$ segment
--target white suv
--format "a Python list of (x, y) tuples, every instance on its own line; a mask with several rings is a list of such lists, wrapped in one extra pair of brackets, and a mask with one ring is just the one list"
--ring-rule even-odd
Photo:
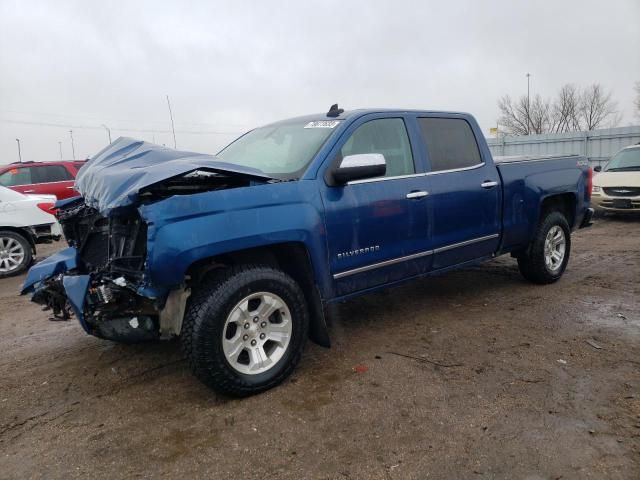
[(603, 169), (597, 166), (594, 170), (599, 173), (593, 177), (592, 196), (592, 205), (601, 212), (610, 212), (623, 213), (640, 212), (640, 144), (627, 147), (615, 154)]

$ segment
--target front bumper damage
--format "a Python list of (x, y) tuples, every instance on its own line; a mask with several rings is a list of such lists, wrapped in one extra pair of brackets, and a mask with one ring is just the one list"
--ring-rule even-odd
[[(22, 294), (33, 293), (32, 300), (52, 312), (54, 319), (68, 320), (74, 313), (85, 331), (98, 337), (124, 342), (132, 342), (152, 340), (160, 337), (159, 318), (164, 306), (156, 299), (140, 295), (139, 290), (144, 283), (144, 243), (146, 239), (146, 231), (138, 225), (143, 222), (135, 217), (123, 226), (123, 219), (106, 219), (82, 203), (80, 206), (62, 207), (59, 214), (68, 240), (71, 246), (35, 265), (29, 272), (22, 289)], [(84, 236), (78, 236), (83, 231)]]
[[(164, 285), (152, 281), (151, 251), (155, 248), (153, 230), (160, 227), (144, 217), (145, 212), (151, 212), (166, 199), (174, 196), (243, 187), (275, 181), (254, 169), (227, 164), (209, 155), (178, 151), (127, 138), (119, 138), (85, 164), (77, 175), (75, 187), (83, 196), (56, 203), (57, 217), (69, 247), (33, 266), (29, 272), (22, 289), (22, 294), (32, 294), (32, 300), (51, 312), (56, 319), (69, 319), (73, 313), (87, 333), (103, 338), (124, 342), (132, 342), (171, 337), (179, 334), (190, 290), (188, 284)], [(156, 253), (160, 267), (173, 260), (171, 245)], [(182, 204), (189, 214), (198, 213), (199, 203), (195, 201)]]

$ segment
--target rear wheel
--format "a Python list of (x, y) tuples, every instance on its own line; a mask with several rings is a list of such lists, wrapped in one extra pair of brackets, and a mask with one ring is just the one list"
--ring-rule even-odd
[(269, 389), (283, 381), (294, 369), (301, 357), (308, 331), (309, 318), (304, 296), (298, 284), (286, 274), (273, 268), (260, 266), (244, 266), (225, 270), (215, 275), (191, 297), (181, 333), (181, 342), (186, 356), (195, 375), (208, 386), (221, 393), (234, 396), (246, 396)]
[(569, 260), (571, 245), (570, 228), (564, 215), (557, 211), (550, 211), (542, 220), (527, 251), (518, 256), (518, 264), (521, 274), (529, 281), (540, 284), (548, 284), (557, 281), (563, 274)]
[(0, 278), (8, 277), (14, 275), (20, 274), (29, 267), (33, 259), (31, 245), (27, 238), (17, 232), (4, 230), (0, 230)]

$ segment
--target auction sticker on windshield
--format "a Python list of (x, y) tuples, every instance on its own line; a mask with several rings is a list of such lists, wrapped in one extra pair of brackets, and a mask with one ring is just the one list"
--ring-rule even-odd
[(333, 120), (331, 121), (327, 120), (324, 120), (320, 121), (313, 121), (308, 123), (304, 126), (305, 130), (307, 128), (329, 128), (331, 129), (336, 127), (340, 122), (339, 120)]

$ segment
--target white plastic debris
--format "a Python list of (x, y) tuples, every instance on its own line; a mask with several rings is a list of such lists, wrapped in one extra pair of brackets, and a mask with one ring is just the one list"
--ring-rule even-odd
[(121, 287), (127, 286), (126, 285), (126, 281), (123, 276), (119, 277), (114, 280), (113, 279), (113, 283)]
[(592, 339), (589, 339), (585, 340), (587, 344), (598, 350), (602, 349), (603, 347), (593, 340)]
[(129, 320), (129, 324), (132, 328), (137, 329), (139, 326), (139, 322), (137, 318), (138, 317), (134, 317)]
[(563, 364), (567, 364), (567, 361), (563, 359), (558, 359), (557, 362)]

